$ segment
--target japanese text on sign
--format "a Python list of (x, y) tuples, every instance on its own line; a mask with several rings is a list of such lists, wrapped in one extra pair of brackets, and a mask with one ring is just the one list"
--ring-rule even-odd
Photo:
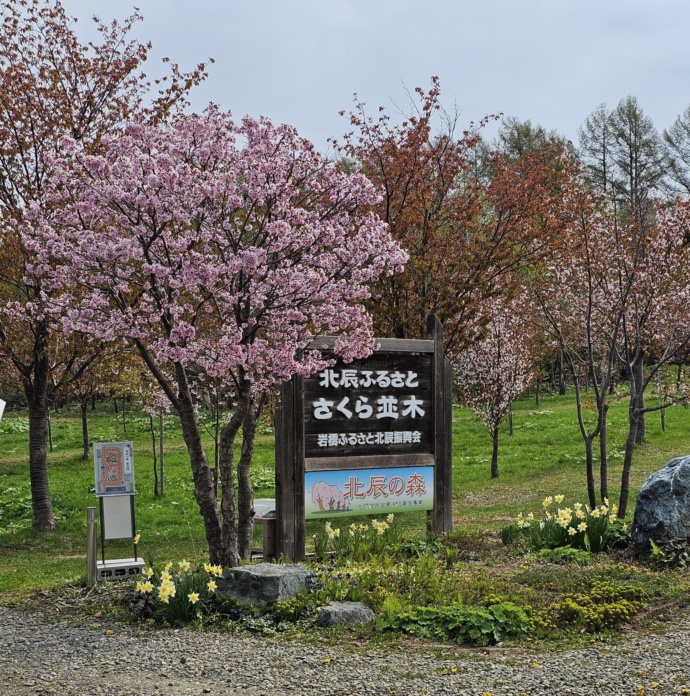
[(433, 467), (399, 467), (401, 468), (307, 472), (305, 480), (305, 510), (307, 518), (369, 514), (373, 511), (380, 510), (403, 508), (426, 510), (433, 508)]

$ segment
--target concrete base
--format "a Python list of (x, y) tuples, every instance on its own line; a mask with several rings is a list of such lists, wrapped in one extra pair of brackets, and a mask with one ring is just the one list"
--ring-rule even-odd
[(126, 558), (128, 559), (115, 559), (97, 562), (96, 577), (97, 581), (102, 581), (123, 580), (141, 574), (143, 568), (145, 564), (142, 559)]

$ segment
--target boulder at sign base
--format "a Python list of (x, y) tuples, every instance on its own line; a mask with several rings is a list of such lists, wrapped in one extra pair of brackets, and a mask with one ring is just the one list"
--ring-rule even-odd
[(338, 602), (334, 601), (320, 609), (317, 622), (319, 626), (327, 627), (339, 624), (351, 625), (367, 623), (375, 618), (374, 612), (364, 604), (360, 602)]
[(306, 580), (309, 572), (305, 566), (299, 564), (287, 565), (282, 565), (266, 563), (236, 567), (228, 570), (218, 584), (216, 592), (222, 596), (230, 598), (245, 605), (251, 606), (264, 602), (271, 604), (293, 598), (306, 588)]
[(640, 489), (636, 502), (632, 532), (632, 539), (638, 550), (649, 551), (649, 539), (659, 544), (680, 540), (687, 540), (690, 535), (690, 456), (672, 459), (661, 469), (648, 477)]

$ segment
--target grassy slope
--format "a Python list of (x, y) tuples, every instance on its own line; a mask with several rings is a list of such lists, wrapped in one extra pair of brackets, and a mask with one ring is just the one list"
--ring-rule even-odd
[[(503, 429), (500, 459), (501, 477), (489, 480), (490, 441), (486, 430), (467, 408), (454, 410), (454, 525), (471, 533), (498, 529), (522, 511), (539, 511), (543, 496), (558, 493), (566, 494), (566, 502), (585, 501), (583, 445), (576, 423), (572, 397), (544, 397), (538, 407), (528, 398), (515, 404), (515, 434), (511, 437)], [(76, 411), (64, 411), (53, 415), (54, 450), (49, 456), (49, 475), (60, 529), (52, 534), (38, 534), (31, 529), (26, 448), (29, 434), (9, 431), (23, 429), (22, 414), (7, 413), (0, 427), (0, 595), (8, 596), (77, 580), (85, 576), (86, 507), (98, 505), (93, 492), (93, 463), (81, 461), (81, 425)], [(91, 440), (131, 440), (135, 441), (136, 505), (137, 528), (142, 538), (138, 552), (146, 559), (205, 558), (205, 544), (202, 526), (192, 494), (191, 475), (180, 433), (171, 418), (166, 433), (166, 496), (154, 498), (148, 418), (129, 417), (125, 434), (120, 416), (107, 411), (108, 403), (91, 415)], [(658, 413), (649, 416), (648, 441), (638, 449), (633, 469), (633, 494), (646, 477), (671, 458), (690, 452), (690, 411), (676, 407), (667, 412), (667, 433), (661, 433)], [(624, 403), (612, 405), (609, 418), (611, 464), (610, 487), (612, 503), (616, 501), (627, 412)], [(258, 437), (253, 474), (257, 497), (273, 496), (273, 435)], [(109, 542), (105, 551), (109, 558), (131, 556), (133, 547), (127, 542)], [(418, 512), (404, 520), (410, 534), (423, 534), (426, 519)], [(212, 457), (210, 437), (207, 450)]]

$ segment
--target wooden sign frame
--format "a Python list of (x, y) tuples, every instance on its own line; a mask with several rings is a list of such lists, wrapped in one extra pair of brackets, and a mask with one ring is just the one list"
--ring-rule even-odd
[[(429, 528), (439, 534), (452, 530), (452, 378), (450, 362), (443, 352), (443, 334), (441, 322), (432, 314), (427, 321), (428, 339), (377, 339), (378, 347), (374, 355), (405, 354), (431, 357), (431, 387), (432, 417), (429, 446), (421, 447), (422, 452), (396, 453), (392, 447), (392, 453), (358, 456), (352, 452), (341, 455), (337, 453), (324, 457), (305, 457), (305, 378), (297, 377), (281, 385), (276, 415), (276, 554), (292, 561), (304, 560), (305, 552), (305, 474), (307, 470), (342, 469), (374, 469), (378, 467), (434, 466), (434, 508), (428, 514)], [(326, 337), (315, 342), (315, 347), (322, 349), (333, 345), (335, 339)], [(315, 454), (312, 445), (310, 453)]]

